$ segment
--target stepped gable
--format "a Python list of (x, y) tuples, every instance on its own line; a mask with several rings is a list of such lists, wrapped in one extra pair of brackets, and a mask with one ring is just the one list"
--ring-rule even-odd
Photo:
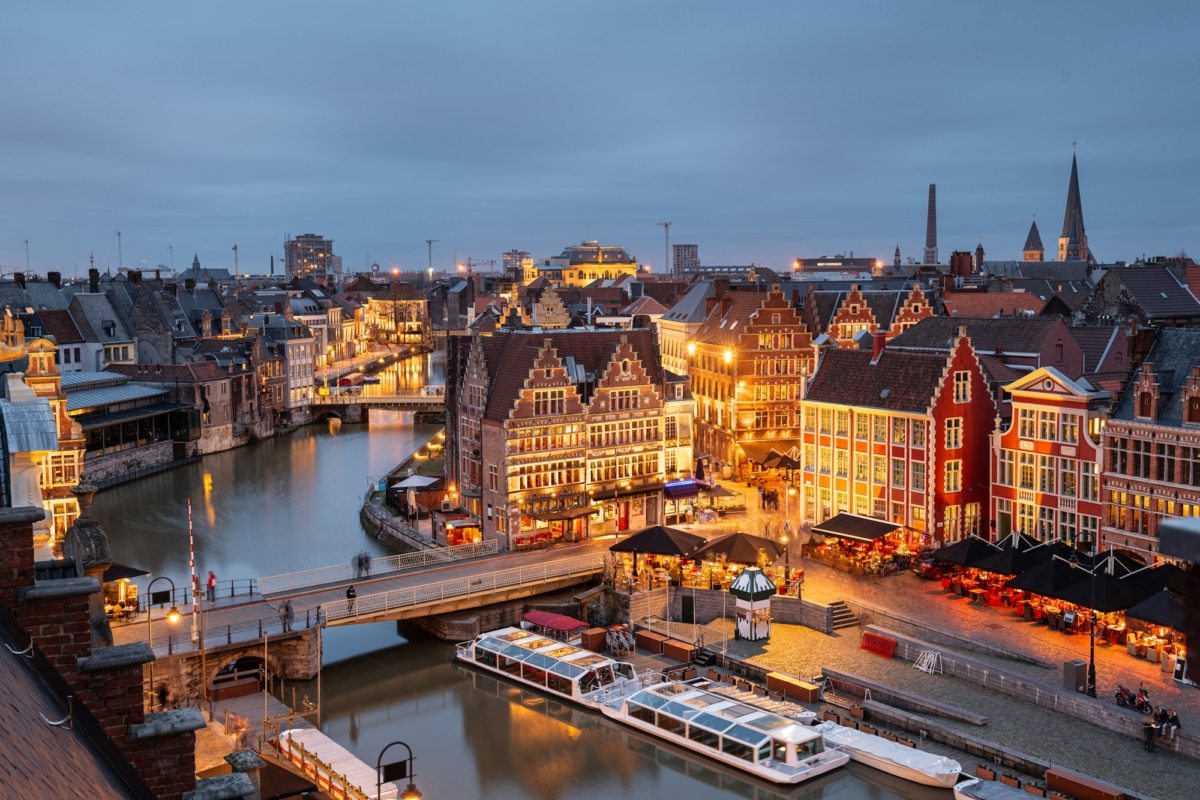
[(1142, 372), (1135, 372), (1112, 416), (1114, 419), (1135, 421), (1136, 400), (1142, 381), (1143, 372), (1148, 370), (1152, 383), (1157, 381), (1159, 393), (1154, 421), (1158, 425), (1182, 427), (1185, 396), (1184, 390), (1193, 376), (1192, 372), (1194, 367), (1200, 366), (1200, 329), (1165, 328), (1157, 331), (1155, 342), (1143, 363)]
[(870, 407), (896, 411), (924, 413), (930, 406), (946, 368), (945, 355), (892, 351), (891, 345), (880, 354), (879, 361), (872, 363), (872, 351), (843, 348), (830, 348), (825, 350), (805, 397), (809, 401), (832, 403), (844, 406)]

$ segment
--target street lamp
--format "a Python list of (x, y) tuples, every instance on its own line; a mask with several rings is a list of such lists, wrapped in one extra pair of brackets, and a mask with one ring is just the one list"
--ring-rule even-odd
[[(1093, 563), (1093, 570), (1090, 574), (1090, 584), (1091, 604), (1089, 618), (1089, 634), (1090, 652), (1086, 691), (1087, 696), (1095, 698), (1096, 694), (1095, 634), (1095, 567)], [(1068, 562), (1073, 570), (1081, 565), (1075, 552), (1073, 552)], [(1095, 558), (1095, 551), (1093, 546), (1093, 562)]]
[(789, 537), (785, 530), (781, 538), (781, 542), (785, 549), (785, 594), (790, 587), (790, 558)]
[[(377, 760), (377, 790), (376, 799), (381, 796), (382, 782), (393, 782), (401, 779), (408, 778), (408, 784), (404, 790), (399, 796), (399, 800), (419, 800), (424, 796), (415, 786), (413, 779), (415, 775), (412, 768), (414, 758), (410, 747), (402, 741), (394, 741), (384, 747)], [(386, 751), (396, 745), (402, 745), (408, 752), (408, 759), (383, 765), (382, 760)]]
[[(167, 580), (171, 587), (170, 594), (172, 604), (167, 615), (168, 621), (173, 624), (178, 622), (181, 614), (174, 603), (175, 586), (172, 580), (164, 575), (151, 580), (146, 589), (147, 619), (147, 642), (152, 651), (152, 603), (153, 595), (150, 590), (159, 580)], [(154, 690), (153, 660), (149, 664), (149, 683), (152, 693)], [(168, 649), (170, 652), (170, 640), (168, 636)]]

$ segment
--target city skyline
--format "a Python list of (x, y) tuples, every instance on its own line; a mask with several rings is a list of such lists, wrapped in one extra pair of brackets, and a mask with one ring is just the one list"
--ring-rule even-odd
[[(236, 243), (242, 272), (266, 272), (282, 255), (284, 234), (316, 233), (332, 239), (349, 272), (376, 260), (385, 268), (424, 269), (430, 238), (439, 270), (468, 258), (489, 259), (515, 247), (544, 259), (587, 237), (623, 247), (662, 272), (662, 220), (673, 220), (672, 241), (699, 244), (702, 263), (757, 263), (786, 268), (793, 258), (848, 253), (889, 261), (898, 241), (903, 257), (921, 260), (928, 183), (939, 184), (939, 251), (973, 250), (981, 237), (990, 258), (1017, 259), (1034, 214), (1045, 237), (1058, 234), (1075, 138), (1092, 250), (1101, 262), (1194, 250), (1199, 229), (1184, 194), (1198, 158), (1186, 141), (1193, 110), (1170, 99), (1198, 70), (1174, 44), (1190, 26), (1148, 19), (1127, 8), (1039, 8), (1037, 25), (1020, 14), (954, 7), (813, 9), (774, 5), (746, 12), (709, 5), (613, 5), (613, 14), (533, 4), (501, 11), (489, 7), (344, 9), (217, 6), (116, 16), (82, 6), (66, 17), (24, 8), (10, 15), (17, 37), (0, 62), (17, 79), (0, 88), (11, 121), (0, 130), (0, 176), (10, 189), (0, 206), (0, 266), (24, 268), (27, 239), (32, 271), (85, 275), (90, 251), (101, 268), (116, 268), (118, 229), (126, 267), (174, 262), (231, 268)], [(1080, 71), (1062, 33), (1113, 55)], [(295, 58), (287, 43), (306, 39), (320, 33), (323, 59)], [(1139, 49), (1155, 51), (1154, 59), (1128, 58)]]

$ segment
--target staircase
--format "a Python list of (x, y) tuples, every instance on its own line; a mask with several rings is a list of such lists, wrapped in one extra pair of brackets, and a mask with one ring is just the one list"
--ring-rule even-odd
[(843, 600), (839, 600), (829, 604), (832, 611), (832, 630), (837, 630), (852, 627), (859, 625), (859, 620)]
[(700, 650), (694, 659), (694, 663), (698, 666), (707, 667), (712, 665), (718, 658), (717, 654), (707, 650)]

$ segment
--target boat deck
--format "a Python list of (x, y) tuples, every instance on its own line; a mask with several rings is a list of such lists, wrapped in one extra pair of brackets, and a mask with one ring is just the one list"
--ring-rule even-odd
[(711, 684), (706, 690), (736, 700), (741, 703), (762, 709), (786, 717), (794, 717), (798, 715), (816, 713), (801, 705), (787, 701), (778, 701), (749, 692), (728, 684)]

